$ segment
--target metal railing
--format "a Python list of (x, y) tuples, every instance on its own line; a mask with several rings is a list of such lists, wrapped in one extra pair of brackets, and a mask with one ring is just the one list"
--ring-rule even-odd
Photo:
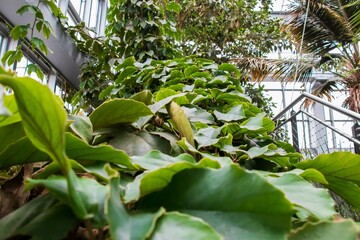
[[(348, 151), (360, 153), (360, 124), (360, 114), (354, 112), (344, 108), (340, 107), (308, 93), (302, 93), (299, 97), (272, 119), (276, 122), (276, 127), (272, 134), (276, 138), (287, 141), (293, 145), (296, 150), (300, 152), (306, 157), (313, 158), (322, 153), (330, 153), (336, 151)], [(307, 98), (314, 102), (313, 106), (306, 109), (302, 108), (301, 102)]]

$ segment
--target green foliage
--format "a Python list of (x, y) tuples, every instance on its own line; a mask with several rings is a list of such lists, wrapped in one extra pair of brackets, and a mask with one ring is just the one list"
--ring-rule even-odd
[[(272, 140), (267, 133), (275, 128), (273, 122), (250, 102), (250, 98), (243, 93), (234, 68), (228, 65), (219, 66), (208, 60), (187, 58), (174, 61), (155, 61), (158, 70), (170, 68), (168, 76), (159, 81), (164, 75), (152, 71), (148, 90), (140, 89), (133, 97), (107, 100), (88, 117), (75, 115), (66, 117), (61, 101), (53, 95), (48, 88), (29, 78), (19, 78), (0, 70), (0, 82), (11, 87), (15, 94), (7, 96), (2, 104), (10, 110), (1, 119), (0, 136), (9, 137), (10, 142), (0, 141), (0, 168), (37, 162), (50, 163), (37, 165), (38, 171), (25, 181), (26, 190), (30, 190), (34, 199), (0, 220), (0, 232), (7, 232), (0, 239), (23, 236), (39, 239), (48, 239), (51, 230), (51, 239), (60, 239), (77, 235), (79, 223), (87, 228), (88, 238), (103, 238), (155, 239), (168, 238), (176, 233), (175, 239), (234, 239), (241, 235), (248, 239), (283, 239), (289, 236), (295, 238), (307, 235), (323, 233), (330, 228), (346, 231), (349, 237), (358, 233), (352, 222), (344, 224), (333, 223), (334, 203), (326, 190), (314, 188), (307, 180), (320, 182), (331, 189), (336, 179), (349, 184), (357, 184), (356, 175), (352, 176), (349, 171), (356, 172), (357, 156), (338, 153), (336, 160), (346, 159), (350, 170), (335, 163), (324, 169), (322, 163), (334, 159), (331, 154), (322, 156), (312, 162), (304, 161), (296, 164), (302, 155), (281, 148), (284, 144)], [(140, 65), (151, 66), (128, 59), (125, 68)], [(130, 96), (126, 80), (118, 83)], [(149, 74), (139, 71), (139, 80)], [(189, 134), (193, 136), (193, 145), (188, 142)], [(16, 127), (22, 129), (10, 135)], [(306, 170), (294, 169), (295, 165)], [(52, 230), (54, 225), (58, 226), (57, 231)], [(98, 228), (96, 235), (91, 229)]]

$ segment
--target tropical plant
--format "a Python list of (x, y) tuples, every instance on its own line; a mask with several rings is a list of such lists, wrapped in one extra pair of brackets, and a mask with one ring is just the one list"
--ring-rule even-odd
[[(273, 129), (274, 123), (252, 104), (232, 75), (239, 74), (234, 66), (227, 64), (217, 65), (208, 60), (190, 58), (157, 62), (158, 64), (176, 68), (171, 79), (163, 79), (164, 83), (154, 91), (145, 90), (126, 98), (114, 98), (103, 103), (87, 117), (78, 115), (67, 115), (60, 100), (45, 86), (29, 78), (16, 77), (0, 68), (0, 83), (11, 88), (15, 94), (1, 96), (1, 108), (7, 108), (10, 114), (0, 116), (0, 168), (7, 168), (21, 164), (25, 167), (20, 172), (9, 177), (1, 186), (1, 209), (11, 207), (12, 212), (0, 220), (1, 239), (25, 238), (42, 239), (84, 238), (93, 239), (168, 239), (232, 239), (241, 237), (247, 239), (300, 239), (341, 234), (342, 239), (355, 239), (358, 232), (356, 225), (350, 220), (335, 220), (334, 202), (325, 189), (317, 188), (307, 181), (320, 183), (336, 192), (356, 207), (360, 207), (356, 196), (359, 191), (357, 175), (360, 165), (360, 156), (349, 153), (339, 153), (321, 156), (314, 160), (299, 162), (301, 156), (288, 144), (271, 140), (267, 133)], [(123, 68), (135, 67), (144, 63), (136, 62), (129, 58)], [(140, 75), (144, 85), (153, 81)], [(126, 80), (130, 80), (133, 75), (128, 75), (123, 82), (126, 88)], [(154, 76), (154, 83), (160, 79)], [(18, 191), (25, 188), (26, 192)]]
[(356, 112), (360, 112), (359, 97), (360, 95), (359, 51), (357, 32), (359, 32), (359, 25), (352, 21), (359, 11), (360, 7), (351, 0), (339, 1), (325, 1), (321, 0), (309, 1), (299, 1), (294, 2), (290, 11), (284, 24), (284, 30), (290, 32), (292, 41), (300, 52), (305, 54), (306, 58), (299, 61), (295, 60), (288, 60), (242, 59), (237, 60), (243, 68), (247, 68), (252, 78), (262, 80), (267, 74), (272, 74), (275, 79), (280, 79), (286, 81), (294, 81), (307, 82), (314, 69), (332, 72), (335, 77), (321, 82), (313, 86), (312, 93), (317, 96), (326, 98), (331, 101), (332, 93), (336, 90), (343, 89), (349, 91), (349, 94), (342, 105)]

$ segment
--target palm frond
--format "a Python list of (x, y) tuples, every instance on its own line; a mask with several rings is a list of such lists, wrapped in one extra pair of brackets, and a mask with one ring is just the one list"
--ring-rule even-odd
[[(329, 2), (318, 0), (310, 0), (309, 8), (309, 12), (307, 20), (303, 43), (303, 48), (304, 52), (313, 53), (321, 56), (338, 47), (339, 44), (351, 43), (353, 41), (354, 33), (348, 18), (342, 9), (341, 3), (337, 1), (332, 2), (329, 6)], [(294, 41), (300, 44), (305, 20), (307, 2), (297, 0), (297, 5), (293, 5), (285, 24), (287, 29), (290, 30), (294, 38)]]
[(303, 61), (300, 61), (297, 69), (297, 60), (291, 59), (292, 60), (279, 59), (279, 60), (260, 58), (243, 58), (241, 59), (235, 59), (229, 60), (233, 63), (237, 65), (240, 70), (245, 73), (247, 78), (249, 78), (253, 81), (263, 81), (266, 77), (270, 76), (276, 80), (287, 82), (292, 81), (306, 82), (310, 79), (312, 72), (317, 63), (315, 62), (301, 60)]
[[(311, 93), (316, 96), (322, 98), (326, 98), (330, 103), (333, 98), (332, 94), (335, 90), (339, 90), (338, 84), (336, 80), (327, 80), (322, 83), (320, 82), (316, 82)], [(303, 107), (306, 108), (307, 108), (315, 103), (310, 99), (306, 99), (303, 103)]]

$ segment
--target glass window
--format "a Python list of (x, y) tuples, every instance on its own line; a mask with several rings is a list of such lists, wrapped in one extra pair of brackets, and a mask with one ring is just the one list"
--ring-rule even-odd
[(29, 64), (33, 64), (33, 63), (30, 59), (25, 56), (24, 56), (20, 62), (17, 62), (16, 69), (17, 76), (28, 76), (40, 82), (41, 83), (46, 84), (47, 82), (47, 77), (48, 76), (44, 75), (44, 79), (42, 80), (33, 72), (29, 75), (27, 72), (27, 67)]
[(93, 0), (92, 3), (91, 9), (90, 16), (89, 26), (88, 27), (93, 29), (96, 33), (97, 31), (97, 24), (99, 21), (99, 19), (98, 19), (101, 14), (101, 9), (99, 7), (99, 0)]
[(7, 38), (1, 34), (0, 35), (0, 56), (2, 57), (5, 52), (6, 52), (7, 48)]
[(80, 18), (84, 19), (83, 18), (84, 11), (86, 0), (70, 0), (71, 3), (74, 7), (77, 13), (79, 14)]

